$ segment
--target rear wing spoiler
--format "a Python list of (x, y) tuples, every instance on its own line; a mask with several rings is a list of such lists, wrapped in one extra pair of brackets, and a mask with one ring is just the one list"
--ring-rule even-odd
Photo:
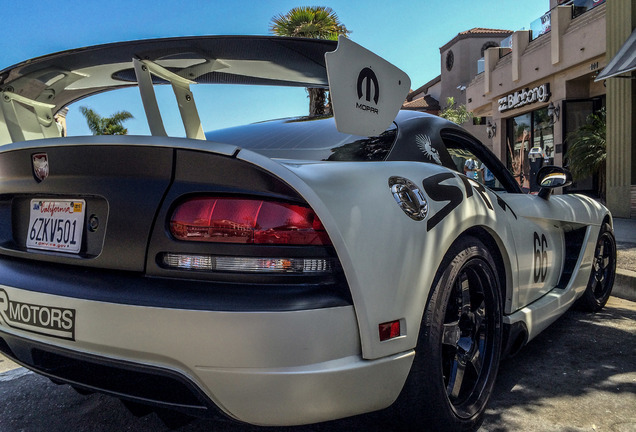
[(376, 135), (390, 125), (402, 104), (410, 87), (410, 81), (405, 73), (376, 55), (343, 37), (338, 42), (312, 39), (254, 36), (200, 36), (113, 43), (71, 50), (35, 58), (0, 71), (0, 145), (34, 139), (60, 137), (60, 132), (54, 119), (55, 114), (72, 103), (97, 93), (133, 86), (138, 86), (152, 136), (167, 136), (154, 91), (154, 85), (172, 85), (187, 137), (194, 139), (205, 139), (194, 97), (190, 89), (191, 84), (245, 84), (323, 88), (331, 90), (333, 109), (338, 129), (344, 132), (367, 136)]

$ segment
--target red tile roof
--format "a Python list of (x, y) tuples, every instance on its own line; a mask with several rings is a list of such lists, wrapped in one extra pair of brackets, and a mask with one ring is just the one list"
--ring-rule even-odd
[(432, 112), (436, 112), (440, 110), (440, 106), (438, 101), (430, 95), (425, 95), (427, 96), (403, 103), (402, 109), (419, 111)]
[(510, 30), (496, 29), (481, 28), (477, 27), (457, 34), (456, 36), (440, 48), (440, 52), (443, 52), (458, 41), (464, 39), (472, 37), (492, 37), (498, 40), (503, 39), (514, 32)]
[(477, 27), (469, 30), (463, 31), (465, 32), (461, 32), (457, 35), (479, 34), (495, 34), (499, 33), (504, 34), (510, 34), (513, 32), (509, 30), (498, 29), (494, 29), (482, 28)]

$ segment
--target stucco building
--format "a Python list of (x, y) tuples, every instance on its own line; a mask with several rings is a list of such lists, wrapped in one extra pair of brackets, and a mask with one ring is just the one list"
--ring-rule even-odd
[[(614, 78), (595, 80), (599, 74), (629, 37), (636, 25), (636, 0), (550, 0), (550, 10), (543, 16), (533, 22), (532, 30), (515, 31), (503, 46), (486, 48), (483, 59), (484, 69), (471, 80), (466, 89), (466, 107), (478, 116), (483, 116), (493, 123), (489, 128), (491, 137), (484, 141), (515, 175), (522, 187), (533, 189), (533, 177), (541, 163), (563, 165), (568, 134), (584, 124), (588, 115), (607, 106), (607, 203), (616, 217), (636, 217), (636, 131), (634, 127), (634, 89), (631, 71), (625, 76), (630, 79)], [(598, 178), (590, 178), (574, 184), (568, 191), (593, 194), (597, 187)]]
[[(502, 41), (513, 33), (509, 30), (478, 28), (474, 28), (460, 33), (440, 48), (441, 74), (409, 94), (403, 108), (436, 114), (447, 107), (447, 98), (452, 97), (456, 106), (467, 104), (466, 91), (467, 87), (472, 80), (479, 72), (484, 63), (479, 61), (489, 47), (499, 47)], [(488, 138), (485, 126), (487, 118), (480, 118), (475, 124), (471, 123), (462, 125), (470, 132), (485, 143)]]

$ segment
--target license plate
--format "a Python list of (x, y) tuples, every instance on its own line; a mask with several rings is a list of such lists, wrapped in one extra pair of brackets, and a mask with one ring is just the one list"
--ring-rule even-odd
[(32, 199), (30, 209), (30, 218), (26, 244), (28, 248), (51, 250), (76, 254), (80, 251), (84, 222), (85, 200), (44, 200)]

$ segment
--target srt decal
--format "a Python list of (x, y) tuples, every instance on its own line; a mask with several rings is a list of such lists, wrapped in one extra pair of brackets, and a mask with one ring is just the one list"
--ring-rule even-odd
[(542, 233), (540, 238), (538, 233), (534, 231), (534, 282), (536, 283), (540, 281), (543, 282), (545, 281), (547, 275), (548, 265), (548, 246), (546, 236)]
[(431, 143), (431, 139), (426, 135), (422, 134), (418, 134), (415, 138), (417, 145), (427, 157), (439, 165), (442, 165), (442, 163), (438, 153), (437, 149), (433, 148)]
[(427, 231), (429, 231), (445, 218), (451, 211), (460, 205), (463, 200), (463, 194), (460, 188), (454, 185), (442, 185), (441, 182), (456, 177), (451, 173), (440, 173), (427, 178), (423, 180), (423, 184), (425, 191), (429, 197), (435, 201), (450, 201), (446, 205), (435, 214), (428, 219), (427, 224)]
[(474, 196), (473, 188), (477, 194), (490, 210), (494, 209), (484, 187), (480, 184), (464, 176), (458, 176), (452, 173), (440, 173), (427, 178), (423, 180), (423, 184), (425, 191), (430, 198), (435, 201), (449, 201), (446, 205), (435, 214), (430, 217), (427, 222), (427, 232), (432, 229), (461, 204), (464, 198), (464, 191), (459, 186), (451, 184), (441, 184), (446, 180), (457, 177), (461, 179), (466, 194), (466, 198), (470, 198)]
[(0, 288), (0, 326), (3, 322), (10, 327), (44, 335), (56, 337), (64, 339), (74, 340), (75, 322), (76, 311), (72, 309), (63, 308), (19, 302), (14, 300), (10, 300), (6, 291)]
[(498, 195), (496, 195), (498, 205), (505, 211), (510, 210), (511, 214), (513, 215), (516, 220), (517, 218), (517, 217), (515, 213), (505, 201)]
[(472, 197), (473, 195), (473, 187), (481, 197), (486, 204), (489, 209), (493, 211), (493, 207), (486, 193), (485, 187), (481, 184), (464, 176), (460, 176), (460, 178), (464, 184), (466, 190), (467, 198)]
[[(366, 94), (365, 98), (367, 102), (371, 103), (372, 87), (373, 83), (373, 101), (377, 106), (379, 99), (379, 85), (378, 80), (373, 70), (366, 66), (358, 75), (357, 84), (357, 91), (358, 99), (360, 99)], [(377, 108), (370, 106), (366, 104), (356, 103), (356, 108), (378, 114), (379, 112)], [(366, 81), (366, 85), (363, 92), (363, 85)]]

